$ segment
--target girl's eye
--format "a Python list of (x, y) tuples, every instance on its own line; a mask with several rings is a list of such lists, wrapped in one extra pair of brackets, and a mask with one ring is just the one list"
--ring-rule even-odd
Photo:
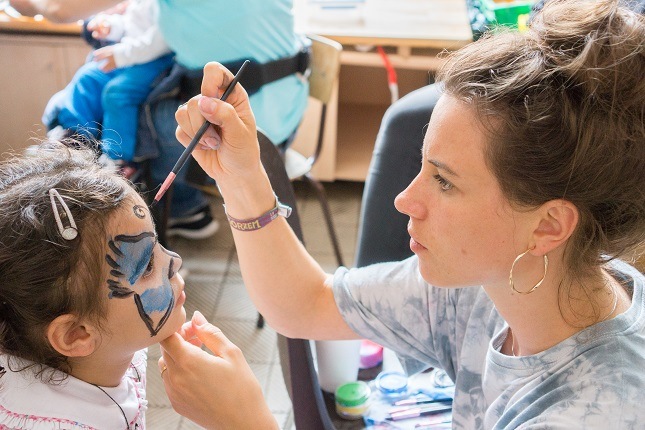
[(151, 275), (154, 270), (154, 266), (155, 254), (154, 251), (151, 256), (150, 260), (142, 276), (145, 278), (146, 277), (150, 275)]
[(452, 189), (453, 187), (452, 183), (451, 183), (440, 175), (436, 174), (435, 176), (434, 174), (434, 179), (440, 184), (440, 188), (442, 192), (446, 192)]

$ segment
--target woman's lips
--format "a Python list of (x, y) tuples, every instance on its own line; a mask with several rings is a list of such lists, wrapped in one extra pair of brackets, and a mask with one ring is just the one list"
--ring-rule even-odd
[(413, 231), (412, 230), (410, 225), (408, 225), (408, 233), (410, 236), (410, 249), (415, 253), (422, 251), (427, 249), (416, 240), (414, 239), (415, 235)]
[(413, 238), (411, 236), (410, 243), (410, 249), (415, 253), (419, 253), (417, 252), (423, 251), (427, 249)]

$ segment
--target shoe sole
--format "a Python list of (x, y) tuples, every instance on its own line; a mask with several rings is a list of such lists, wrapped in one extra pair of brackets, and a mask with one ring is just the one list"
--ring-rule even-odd
[(185, 217), (179, 218), (170, 218), (168, 221), (168, 227), (171, 228), (176, 225), (185, 224), (187, 224), (199, 221), (203, 219), (205, 215), (203, 211), (199, 211), (198, 213)]
[(212, 236), (218, 231), (220, 226), (218, 221), (215, 220), (203, 228), (198, 230), (191, 229), (173, 228), (169, 228), (166, 233), (166, 237), (177, 237), (175, 236), (183, 237), (189, 239), (204, 239), (208, 238)]

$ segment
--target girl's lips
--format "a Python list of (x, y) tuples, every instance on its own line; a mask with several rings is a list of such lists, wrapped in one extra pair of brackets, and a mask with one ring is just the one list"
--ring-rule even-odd
[(186, 297), (185, 291), (182, 289), (181, 293), (179, 295), (175, 304), (175, 308), (176, 307), (182, 306), (185, 303)]

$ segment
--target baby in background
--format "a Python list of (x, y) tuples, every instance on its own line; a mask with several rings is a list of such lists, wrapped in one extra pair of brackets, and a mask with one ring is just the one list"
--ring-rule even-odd
[(103, 46), (93, 51), (91, 59), (78, 70), (69, 84), (50, 99), (42, 119), (49, 130), (58, 129), (51, 136), (63, 137), (76, 134), (90, 142), (100, 139), (102, 151), (113, 160), (133, 161), (135, 154), (139, 109), (152, 89), (152, 84), (161, 73), (172, 65), (173, 56), (161, 34), (158, 24), (158, 5), (156, 0), (129, 0), (114, 8), (96, 15), (86, 24), (91, 36)]
[(178, 273), (183, 259), (159, 244), (151, 215), (144, 201), (127, 180), (97, 165), (95, 153), (88, 149), (75, 150), (57, 142), (44, 142), (35, 156), (22, 156), (0, 162), (0, 319), (0, 429), (145, 429), (146, 348), (179, 330), (185, 321), (184, 281)]

